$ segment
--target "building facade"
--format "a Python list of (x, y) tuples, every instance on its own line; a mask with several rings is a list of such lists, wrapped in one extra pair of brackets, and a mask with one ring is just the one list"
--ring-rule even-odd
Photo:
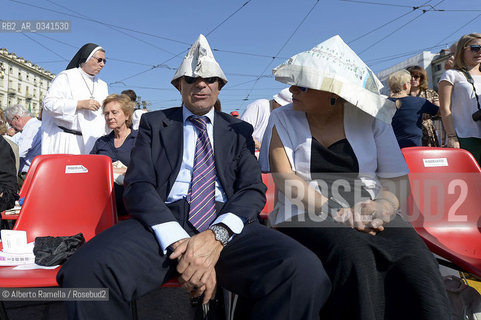
[(28, 108), (33, 116), (39, 116), (42, 104), (42, 100), (45, 95), (54, 76), (54, 74), (27, 60), (22, 57), (17, 57), (15, 53), (10, 53), (5, 49), (0, 49), (0, 108), (4, 109), (9, 106), (16, 104), (23, 104)]

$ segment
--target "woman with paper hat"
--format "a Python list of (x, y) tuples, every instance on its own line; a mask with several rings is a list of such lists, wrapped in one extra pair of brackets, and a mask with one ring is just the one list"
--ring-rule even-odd
[(69, 154), (88, 154), (98, 138), (106, 134), (107, 130), (100, 106), (102, 102), (108, 94), (108, 85), (97, 76), (105, 65), (105, 49), (93, 43), (87, 43), (79, 49), (68, 65), (66, 69), (58, 74), (52, 82), (43, 102), (42, 127), (42, 154), (64, 153)]
[(399, 214), (405, 203), (396, 196), (395, 186), (409, 172), (389, 124), (396, 107), (378, 93), (382, 85), (372, 72), (339, 36), (334, 36), (310, 50), (297, 54), (273, 70), (276, 80), (291, 85), (290, 89), (293, 94), (293, 103), (273, 111), (264, 138), (259, 161), (264, 172), (272, 172), (278, 193), (278, 202), (270, 218), (280, 231), (294, 238), (312, 250), (321, 259), (333, 283), (333, 291), (321, 314), (321, 319), (448, 319), (448, 302), (436, 262), (414, 230)]

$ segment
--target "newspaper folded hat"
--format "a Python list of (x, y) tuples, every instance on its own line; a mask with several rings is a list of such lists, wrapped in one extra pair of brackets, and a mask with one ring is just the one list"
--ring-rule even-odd
[(394, 103), (381, 96), (379, 92), (383, 86), (371, 70), (341, 38), (340, 36), (336, 35), (309, 50), (295, 55), (282, 64), (272, 70), (276, 80), (284, 83), (333, 93), (367, 113), (387, 123), (391, 123), (391, 119), (396, 110)]
[(220, 66), (215, 59), (211, 49), (204, 35), (200, 34), (197, 40), (191, 47), (172, 79), (171, 83), (179, 90), (178, 83), (179, 79), (183, 76), (208, 78), (211, 77), (217, 77), (223, 80), (222, 81), (221, 86), (225, 85), (228, 81)]

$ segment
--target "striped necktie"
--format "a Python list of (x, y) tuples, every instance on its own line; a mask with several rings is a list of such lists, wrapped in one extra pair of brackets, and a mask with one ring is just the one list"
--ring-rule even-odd
[(195, 117), (191, 116), (187, 119), (198, 129), (198, 137), (196, 143), (193, 171), (191, 183), (187, 199), (190, 203), (189, 222), (200, 232), (206, 230), (215, 218), (215, 186), (216, 174), (213, 150), (207, 132), (207, 123), (209, 120), (206, 116), (200, 117)]

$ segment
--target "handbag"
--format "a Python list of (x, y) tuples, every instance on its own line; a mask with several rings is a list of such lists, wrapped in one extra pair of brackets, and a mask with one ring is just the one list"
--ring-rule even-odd
[(44, 266), (51, 266), (63, 264), (69, 257), (73, 255), (78, 248), (86, 241), (82, 233), (71, 236), (67, 236), (53, 237), (49, 236), (43, 237), (36, 237), (34, 247), (35, 263)]

